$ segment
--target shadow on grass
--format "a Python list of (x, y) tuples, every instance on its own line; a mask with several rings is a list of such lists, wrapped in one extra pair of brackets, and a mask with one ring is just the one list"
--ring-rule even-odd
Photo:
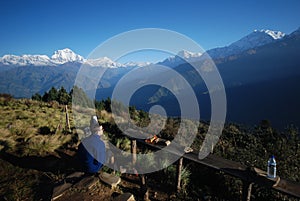
[(52, 155), (44, 156), (24, 156), (22, 157), (16, 156), (10, 153), (5, 152), (1, 151), (3, 152), (0, 152), (0, 158), (10, 163), (15, 166), (17, 166), (23, 168), (33, 169), (44, 172), (49, 172), (54, 173), (54, 174), (58, 172), (63, 173), (68, 173), (72, 171), (80, 170), (79, 164), (78, 164), (76, 156), (71, 156), (62, 152), (57, 152), (59, 156)]
[[(77, 161), (78, 161), (76, 156), (72, 156), (60, 151), (56, 151), (56, 155), (40, 156), (26, 156), (20, 157), (2, 150), (0, 153), (0, 159), (8, 165), (5, 165), (11, 169), (15, 167), (20, 168), (24, 170), (24, 174), (20, 173), (20, 175), (14, 175), (14, 170), (10, 173), (6, 173), (4, 172), (2, 176), (6, 175), (7, 179), (2, 180), (1, 186), (5, 185), (3, 182), (7, 181), (9, 184), (9, 180), (16, 180), (16, 182), (20, 182), (25, 185), (25, 184), (30, 185), (34, 193), (34, 200), (50, 200), (52, 193), (57, 181), (63, 178), (67, 175), (76, 171), (80, 171), (81, 169)], [(25, 173), (28, 170), (37, 170), (38, 172)], [(2, 196), (10, 196), (7, 191), (6, 195), (0, 195), (0, 201)]]

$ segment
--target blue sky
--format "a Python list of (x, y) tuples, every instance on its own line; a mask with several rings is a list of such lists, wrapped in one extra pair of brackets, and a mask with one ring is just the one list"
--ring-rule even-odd
[(158, 28), (169, 29), (185, 35), (197, 42), (206, 50), (215, 47), (228, 45), (253, 31), (255, 29), (263, 29), (280, 30), (288, 34), (300, 27), (300, 1), (228, 1), (174, 0), (155, 0), (149, 1), (139, 0), (117, 1), (113, 0), (107, 1), (85, 1), (43, 0), (1, 0), (0, 5), (0, 56), (7, 54), (45, 54), (51, 56), (55, 50), (68, 47), (77, 53), (85, 57), (102, 42), (117, 34), (135, 29), (146, 28)]

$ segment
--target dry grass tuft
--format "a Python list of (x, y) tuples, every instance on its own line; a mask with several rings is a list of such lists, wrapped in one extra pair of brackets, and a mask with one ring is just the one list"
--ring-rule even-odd
[[(56, 104), (40, 102), (28, 100), (12, 100), (8, 103), (6, 99), (0, 98), (0, 150), (4, 149), (22, 156), (23, 155), (43, 155), (51, 153), (65, 144), (69, 143), (76, 134), (76, 131), (71, 134), (65, 134), (65, 112), (64, 107)], [(73, 122), (71, 113), (71, 109), (69, 112), (71, 127)]]
[(69, 135), (52, 135), (48, 136), (42, 135), (37, 135), (29, 139), (24, 149), (25, 155), (40, 155), (41, 156), (46, 155), (46, 154), (55, 152), (55, 150), (59, 148), (64, 144), (65, 144), (71, 140), (73, 136)]

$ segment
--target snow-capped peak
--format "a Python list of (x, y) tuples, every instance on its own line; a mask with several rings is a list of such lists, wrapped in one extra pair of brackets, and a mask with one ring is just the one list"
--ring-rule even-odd
[(202, 53), (196, 53), (190, 52), (186, 50), (180, 50), (175, 56), (171, 56), (164, 60), (165, 61), (159, 62), (157, 64), (164, 65), (171, 67), (175, 67), (181, 64), (188, 62), (194, 62), (200, 59)]
[(151, 62), (136, 62), (130, 61), (132, 62), (127, 62), (123, 64), (124, 66), (129, 67), (143, 67), (148, 66), (152, 64)]
[(85, 64), (92, 66), (102, 67), (111, 68), (122, 67), (122, 64), (118, 63), (115, 62), (110, 59), (111, 58), (105, 57), (100, 57), (102, 58), (93, 59), (89, 59), (85, 61)]
[(206, 52), (214, 59), (219, 58), (224, 58), (228, 56), (240, 54), (241, 53), (252, 48), (256, 48), (273, 42), (277, 40), (279, 40), (285, 36), (285, 33), (278, 31), (267, 30), (261, 29), (263, 30), (256, 30), (237, 41), (233, 43), (228, 46), (224, 47), (211, 49)]
[(75, 53), (71, 50), (69, 48), (65, 48), (65, 49), (55, 51), (53, 55), (51, 56), (51, 60), (55, 63), (61, 64), (69, 62), (83, 62), (86, 60), (83, 57)]
[(178, 56), (184, 59), (188, 59), (192, 58), (199, 57), (203, 54), (201, 53), (196, 53), (190, 52), (186, 50), (182, 50), (178, 52), (177, 55)]
[(279, 31), (263, 30), (257, 31), (259, 30), (253, 30), (255, 31), (251, 33), (237, 41), (231, 44), (229, 47), (237, 47), (241, 49), (242, 50), (244, 50), (252, 48), (261, 46), (272, 42), (275, 40), (281, 39), (281, 38), (285, 36), (285, 34)]
[(266, 30), (263, 29), (259, 31), (258, 30), (254, 30), (254, 32), (258, 32), (265, 33), (272, 37), (272, 38), (276, 40), (279, 39), (283, 38), (285, 35), (286, 34), (280, 31), (278, 31)]
[(48, 56), (44, 55), (24, 55), (20, 56), (12, 55), (5, 55), (1, 58), (0, 56), (0, 63), (1, 63), (5, 65), (18, 65), (22, 66), (29, 65), (47, 65), (50, 63), (50, 59)]
[(114, 68), (125, 67), (142, 67), (152, 64), (149, 62), (133, 62), (119, 63), (114, 61), (107, 57), (101, 57), (103, 58), (91, 59), (87, 59), (84, 64), (96, 67)]

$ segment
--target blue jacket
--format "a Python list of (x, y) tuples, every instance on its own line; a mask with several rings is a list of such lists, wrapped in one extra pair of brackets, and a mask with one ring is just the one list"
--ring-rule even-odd
[(78, 148), (78, 156), (80, 161), (83, 168), (83, 171), (89, 173), (95, 173), (99, 171), (105, 162), (106, 158), (105, 146), (104, 142), (100, 139), (100, 136), (96, 134), (92, 134), (82, 140)]

